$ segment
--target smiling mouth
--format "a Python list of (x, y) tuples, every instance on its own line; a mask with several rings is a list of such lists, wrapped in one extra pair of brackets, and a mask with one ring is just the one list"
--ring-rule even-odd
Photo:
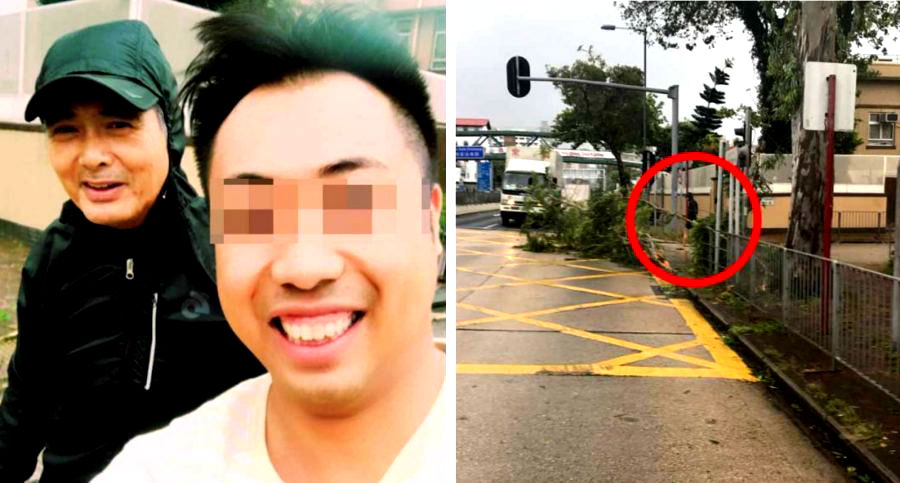
[(314, 346), (326, 344), (340, 337), (365, 316), (365, 311), (355, 311), (312, 317), (273, 317), (268, 324), (273, 327), (292, 344)]
[(123, 185), (125, 183), (115, 182), (83, 182), (82, 185), (83, 186), (93, 190), (103, 191), (107, 191), (118, 187)]

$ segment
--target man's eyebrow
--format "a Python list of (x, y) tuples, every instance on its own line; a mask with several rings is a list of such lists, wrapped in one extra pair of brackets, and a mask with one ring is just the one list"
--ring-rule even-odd
[(379, 161), (369, 158), (359, 157), (340, 160), (323, 166), (318, 170), (318, 175), (322, 178), (335, 176), (366, 168), (378, 168), (382, 169), (387, 168), (385, 164)]
[(273, 185), (273, 179), (253, 173), (241, 173), (236, 176), (224, 179), (224, 185)]
[[(373, 159), (362, 157), (356, 157), (354, 158), (342, 159), (325, 165), (319, 168), (317, 173), (320, 178), (331, 177), (361, 169), (370, 168), (376, 168), (383, 169), (387, 167), (384, 163)], [(224, 185), (269, 185), (274, 184), (273, 178), (257, 174), (257, 173), (248, 172), (239, 174), (224, 179)]]

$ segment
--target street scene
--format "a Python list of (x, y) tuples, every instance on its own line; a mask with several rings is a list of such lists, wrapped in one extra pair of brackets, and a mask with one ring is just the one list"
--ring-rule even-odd
[(720, 338), (688, 299), (667, 297), (657, 282), (644, 271), (600, 260), (580, 259), (554, 254), (532, 254), (513, 248), (523, 240), (515, 233), (457, 228), (457, 311), (458, 381), (457, 385), (458, 477), (460, 481), (718, 481), (841, 481), (841, 474), (767, 398), (764, 388), (742, 361)]
[(456, 203), (457, 471), (458, 481), (900, 481), (900, 263), (895, 263), (898, 160), (896, 129), (900, 90), (900, 11), (895, 3), (809, 2), (625, 2), (608, 5), (574, 1), (530, 10), (463, 2), (457, 54)]

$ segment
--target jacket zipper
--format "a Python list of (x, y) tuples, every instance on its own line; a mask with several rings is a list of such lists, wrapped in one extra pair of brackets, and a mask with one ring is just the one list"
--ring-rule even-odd
[(149, 390), (151, 386), (153, 369), (155, 356), (156, 342), (156, 323), (157, 311), (158, 293), (154, 293), (153, 298), (152, 314), (151, 337), (151, 341), (150, 354), (147, 373), (147, 377), (144, 389)]
[(134, 262), (133, 258), (128, 258), (126, 264), (126, 269), (125, 278), (129, 280), (135, 279), (134, 278)]

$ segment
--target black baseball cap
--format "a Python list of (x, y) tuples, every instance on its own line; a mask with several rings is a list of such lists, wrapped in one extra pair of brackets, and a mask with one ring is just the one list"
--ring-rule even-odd
[[(44, 58), (41, 70), (35, 85), (35, 92), (29, 101), (25, 111), (25, 120), (29, 122), (45, 113), (49, 102), (55, 101), (68, 94), (65, 90), (69, 80), (80, 79), (94, 82), (108, 89), (139, 110), (144, 111), (163, 100), (167, 90), (163, 83), (173, 78), (170, 67), (150, 29), (142, 21), (126, 20), (91, 26), (65, 35), (54, 42)], [(47, 95), (52, 92), (56, 95)]]

